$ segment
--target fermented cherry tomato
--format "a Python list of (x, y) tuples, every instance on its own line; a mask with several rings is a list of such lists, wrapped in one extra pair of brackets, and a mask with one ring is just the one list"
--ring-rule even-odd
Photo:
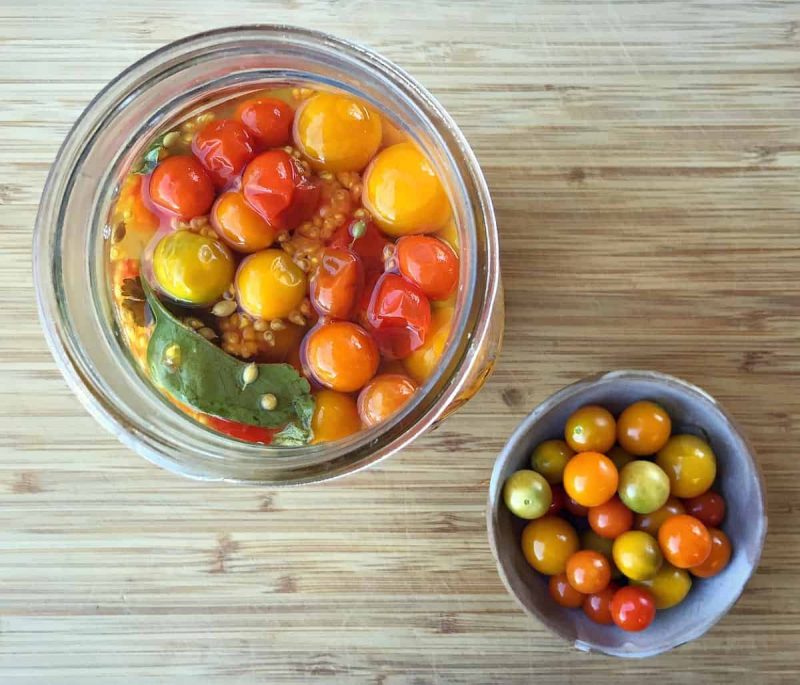
[(282, 147), (289, 144), (294, 113), (291, 107), (280, 99), (265, 97), (246, 100), (237, 107), (235, 115), (250, 132), (262, 148)]
[(247, 129), (238, 121), (222, 119), (208, 123), (194, 137), (192, 144), (192, 152), (203, 165), (218, 188), (224, 188), (240, 175), (248, 163), (256, 155), (255, 142)]
[(272, 331), (274, 344), (260, 345), (255, 360), (261, 363), (292, 363), (292, 359), (299, 354), (299, 347), (306, 332), (306, 328), (292, 323), (284, 322), (284, 328)]
[(326, 389), (323, 389), (314, 394), (315, 404), (311, 425), (313, 436), (313, 443), (333, 442), (359, 431), (362, 427), (355, 401), (349, 395)]
[[(358, 398), (358, 405), (359, 415), (363, 424), (367, 427), (372, 427), (387, 420), (404, 406), (413, 396), (418, 388), (415, 382), (403, 374), (383, 374), (374, 377), (361, 391)], [(548, 501), (539, 515), (544, 513), (549, 505)]]
[(126, 232), (132, 232), (143, 233), (147, 235), (154, 233), (159, 225), (159, 219), (147, 206), (143, 198), (142, 187), (142, 176), (137, 174), (129, 174), (123, 182), (117, 199), (114, 205), (114, 219), (113, 223), (124, 222)]
[(586, 517), (588, 514), (588, 507), (580, 504), (567, 494), (566, 493), (565, 507), (571, 514), (577, 517)]
[(594, 622), (603, 625), (611, 625), (613, 621), (610, 608), (612, 599), (620, 587), (612, 582), (606, 588), (597, 593), (587, 595), (583, 601), (582, 608), (587, 617)]
[(219, 196), (212, 209), (211, 216), (213, 227), (219, 235), (230, 247), (239, 252), (250, 253), (262, 250), (272, 245), (275, 238), (275, 230), (251, 208), (241, 193), (237, 191), (228, 191)]
[(207, 214), (213, 203), (215, 195), (214, 184), (201, 163), (192, 156), (171, 156), (161, 161), (152, 173), (149, 184), (149, 192), (152, 202), (160, 208), (185, 220)]
[(653, 578), (643, 581), (632, 581), (633, 585), (644, 587), (651, 592), (654, 598), (656, 609), (660, 610), (670, 608), (680, 603), (686, 596), (691, 588), (692, 583), (690, 575), (686, 570), (677, 568), (665, 562)]
[(292, 260), (287, 253), (279, 249), (268, 249), (250, 255), (241, 262), (235, 278), (235, 284), (240, 306), (249, 314), (255, 317), (269, 320), (286, 317), (300, 305), (306, 293), (306, 275)]
[(243, 194), (250, 205), (268, 224), (278, 230), (289, 230), (294, 228), (301, 222), (310, 217), (316, 207), (320, 191), (319, 185), (303, 174), (296, 160), (283, 150), (271, 150), (257, 156), (246, 166), (242, 179)]
[(716, 492), (709, 491), (696, 497), (685, 500), (686, 513), (693, 516), (699, 520), (705, 525), (711, 527), (718, 527), (724, 519), (726, 507), (724, 498)]
[(549, 483), (554, 484), (561, 483), (563, 479), (563, 472), (569, 460), (575, 453), (563, 440), (549, 440), (538, 444), (531, 454), (531, 466), (533, 470), (542, 474)]
[(698, 577), (707, 578), (714, 576), (721, 572), (729, 563), (732, 552), (730, 541), (722, 530), (715, 528), (709, 528), (708, 530), (711, 541), (711, 550), (705, 561), (689, 568), (690, 573)]
[(453, 294), (458, 282), (459, 261), (457, 256), (447, 244), (437, 238), (429, 236), (403, 236), (396, 242), (396, 255), (400, 272), (419, 287), (431, 300), (445, 300)]
[(431, 321), (431, 311), (428, 299), (417, 286), (397, 274), (387, 272), (376, 282), (367, 311), (367, 320), (380, 349), (384, 356), (391, 359), (403, 359), (422, 346), (425, 341)]
[(616, 493), (618, 482), (618, 473), (612, 461), (598, 452), (582, 452), (571, 458), (564, 469), (563, 482), (567, 494), (580, 504), (587, 507), (597, 506), (609, 500)]
[(349, 319), (354, 313), (359, 300), (364, 283), (363, 267), (358, 256), (346, 249), (325, 248), (318, 266), (310, 282), (309, 295), (311, 303), (321, 315), (339, 319)]
[(665, 521), (659, 529), (658, 538), (660, 546), (667, 561), (679, 568), (689, 568), (703, 564), (711, 553), (712, 545), (711, 537), (706, 526), (693, 516), (683, 514), (671, 517)]
[(609, 562), (604, 555), (592, 550), (579, 550), (568, 559), (566, 567), (566, 575), (571, 586), (583, 594), (590, 594), (602, 591), (608, 584), (611, 578), (611, 570)]
[(550, 577), (548, 585), (550, 595), (557, 604), (566, 608), (578, 608), (583, 604), (585, 595), (572, 587), (568, 581), (565, 573), (559, 573)]
[(308, 333), (304, 341), (302, 355), (307, 374), (326, 387), (341, 392), (353, 392), (361, 389), (376, 373), (380, 360), (379, 351), (372, 337), (361, 327), (351, 322), (336, 321), (320, 325)]
[(617, 419), (617, 439), (622, 448), (631, 454), (637, 456), (654, 454), (665, 445), (671, 434), (671, 420), (667, 412), (658, 404), (647, 401), (641, 401), (628, 406)]
[(663, 563), (663, 557), (658, 543), (654, 537), (641, 531), (627, 531), (615, 539), (612, 548), (613, 559), (617, 567), (624, 575), (632, 580), (647, 580), (654, 577)]
[(622, 629), (631, 632), (637, 632), (645, 629), (652, 623), (656, 612), (655, 601), (652, 594), (644, 588), (632, 586), (627, 586), (618, 590), (614, 596), (610, 606), (612, 618), (615, 624)]
[(613, 539), (630, 529), (633, 523), (633, 512), (617, 497), (613, 497), (601, 505), (590, 508), (588, 512), (588, 520), (592, 530), (602, 537)]
[(666, 473), (669, 478), (671, 486), (671, 494), (681, 498), (691, 498), (701, 495), (711, 487), (716, 476), (716, 459), (713, 451), (707, 442), (693, 435), (685, 434), (671, 437), (667, 443), (657, 454), (656, 462)]
[(552, 499), (547, 514), (557, 514), (565, 508), (567, 498), (564, 490), (561, 485), (551, 485), (551, 493)]
[(384, 271), (384, 247), (390, 243), (383, 235), (373, 222), (362, 219), (355, 219), (348, 225), (340, 227), (333, 235), (328, 243), (329, 247), (341, 249), (349, 249), (360, 257), (367, 275)]
[(443, 353), (451, 331), (454, 314), (454, 307), (445, 306), (432, 310), (431, 324), (424, 343), (403, 360), (404, 367), (409, 374), (421, 384), (433, 374)]
[(569, 446), (577, 452), (598, 452), (604, 454), (613, 446), (616, 438), (616, 425), (613, 416), (605, 408), (595, 405), (591, 405), (580, 408), (568, 417), (565, 428), (565, 439)]
[(669, 497), (665, 504), (658, 509), (647, 514), (636, 514), (634, 521), (634, 528), (645, 532), (653, 536), (657, 536), (658, 531), (663, 522), (672, 516), (686, 513), (683, 503), (678, 499), (673, 497)]
[(546, 575), (553, 575), (564, 572), (566, 568), (567, 561), (578, 548), (579, 544), (577, 535), (573, 527), (566, 521), (560, 518), (552, 516), (546, 516), (530, 521), (523, 530), (521, 541), (523, 553), (530, 565), (536, 570)]
[(669, 479), (662, 469), (652, 462), (645, 460), (635, 460), (625, 465), (619, 475), (619, 481), (618, 490), (620, 498), (626, 506), (636, 513), (645, 514), (652, 512), (664, 505), (670, 495), (670, 483)]

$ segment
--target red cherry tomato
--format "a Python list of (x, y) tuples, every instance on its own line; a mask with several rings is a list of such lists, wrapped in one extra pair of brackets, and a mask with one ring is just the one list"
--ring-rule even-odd
[(236, 116), (249, 130), (262, 148), (281, 147), (289, 144), (294, 113), (291, 107), (283, 101), (273, 98), (258, 98), (245, 101), (236, 109)]
[(558, 513), (566, 507), (566, 495), (562, 485), (551, 485), (551, 490), (552, 498), (550, 507), (547, 513), (549, 515)]
[(243, 441), (248, 442), (266, 444), (270, 444), (275, 431), (270, 429), (211, 416), (207, 416), (208, 426), (220, 432)]
[(309, 295), (311, 302), (321, 315), (339, 319), (350, 319), (359, 301), (364, 282), (363, 268), (359, 257), (349, 250), (327, 248), (322, 255), (319, 266), (310, 282)]
[(214, 201), (215, 193), (213, 182), (200, 162), (192, 156), (171, 156), (161, 161), (152, 173), (149, 184), (149, 192), (152, 202), (159, 208), (186, 220), (208, 213)]
[(398, 274), (385, 273), (377, 282), (373, 291), (367, 312), (368, 323), (383, 355), (391, 359), (403, 359), (424, 343), (431, 322), (431, 313), (429, 301), (419, 288)]
[(565, 503), (565, 507), (569, 512), (575, 516), (582, 517), (587, 517), (589, 509), (576, 501), (565, 493), (566, 497)]
[(296, 160), (283, 150), (272, 150), (259, 155), (248, 164), (244, 171), (242, 182), (244, 195), (249, 205), (271, 226), (279, 230), (290, 230), (309, 217), (316, 207), (320, 190), (318, 185), (302, 174)]
[(556, 603), (563, 607), (570, 608), (576, 608), (581, 606), (584, 600), (585, 595), (572, 587), (568, 581), (565, 573), (560, 573), (550, 577), (549, 582), (549, 593)]
[(632, 586), (626, 586), (617, 591), (611, 602), (611, 616), (615, 624), (622, 629), (631, 632), (641, 631), (651, 624), (655, 616), (655, 601), (651, 593), (643, 588)]
[(698, 496), (683, 501), (686, 509), (686, 513), (696, 518), (708, 527), (718, 527), (724, 519), (726, 508), (725, 499), (719, 494), (712, 491), (708, 491)]
[(360, 297), (356, 312), (356, 318), (364, 327), (369, 327), (367, 312), (376, 285), (382, 274), (375, 272), (371, 273), (367, 271), (365, 278), (365, 284)]
[(431, 236), (415, 235), (400, 238), (396, 244), (396, 253), (400, 272), (419, 287), (431, 300), (445, 300), (454, 292), (458, 281), (459, 260), (451, 248), (441, 240)]
[(201, 162), (218, 188), (224, 188), (240, 175), (245, 167), (255, 155), (255, 141), (246, 128), (237, 121), (223, 119), (210, 122), (195, 135), (192, 144), (192, 152)]
[[(384, 263), (383, 252), (385, 247), (389, 242), (372, 221), (365, 221), (357, 218), (349, 224), (341, 227), (335, 232), (328, 243), (330, 247), (351, 250), (360, 257), (367, 275), (384, 271)], [(354, 237), (363, 231), (363, 235), (359, 237)]]
[(584, 600), (582, 606), (584, 612), (589, 619), (596, 623), (603, 625), (609, 625), (613, 623), (610, 606), (613, 598), (620, 587), (615, 584), (610, 582), (607, 587), (599, 592), (587, 595)]
[(633, 513), (618, 497), (614, 497), (603, 504), (589, 508), (588, 515), (589, 524), (594, 531), (603, 538), (614, 539), (632, 527), (634, 518)]

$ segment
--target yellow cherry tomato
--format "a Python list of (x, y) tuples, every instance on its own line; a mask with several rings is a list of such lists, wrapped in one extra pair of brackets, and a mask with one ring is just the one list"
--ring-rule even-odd
[(251, 255), (242, 262), (236, 274), (235, 283), (240, 305), (250, 315), (264, 319), (285, 318), (300, 305), (306, 293), (306, 275), (292, 260), (285, 251), (277, 249), (268, 249)]
[(683, 434), (671, 437), (664, 447), (657, 454), (656, 462), (666, 473), (670, 481), (672, 495), (682, 498), (689, 498), (699, 496), (708, 490), (713, 483), (716, 476), (716, 458), (709, 444), (700, 438), (690, 434)]
[(220, 298), (230, 285), (233, 277), (234, 269), (233, 257), (227, 248), (217, 240), (185, 230), (180, 230), (166, 235), (158, 242), (153, 255), (153, 270), (156, 281), (165, 294), (179, 301), (194, 304), (208, 304)]
[(350, 395), (326, 389), (322, 389), (315, 394), (315, 406), (312, 418), (313, 443), (330, 442), (341, 439), (359, 431), (361, 427), (357, 406), (355, 401)]
[(677, 568), (665, 561), (662, 566), (653, 578), (640, 581), (632, 581), (632, 584), (648, 589), (654, 597), (656, 609), (660, 610), (670, 608), (680, 603), (685, 598), (692, 586), (692, 579), (686, 570)]
[(274, 243), (275, 235), (275, 230), (257, 213), (249, 206), (241, 192), (231, 191), (222, 194), (215, 203), (212, 209), (212, 219), (215, 229), (220, 236), (230, 247), (239, 252), (250, 253), (267, 248)]
[(548, 483), (541, 474), (531, 470), (523, 469), (512, 474), (506, 481), (503, 488), (503, 498), (508, 509), (517, 516), (524, 519), (536, 519), (544, 515), (548, 510), (552, 501), (552, 492)]
[(545, 516), (534, 520), (527, 524), (522, 533), (522, 547), (523, 553), (530, 565), (536, 570), (546, 575), (554, 575), (565, 571), (567, 562), (570, 556), (579, 549), (578, 537), (573, 527), (566, 520), (553, 516)]
[(450, 203), (443, 187), (432, 166), (416, 146), (407, 142), (388, 147), (377, 155), (365, 173), (364, 180), (363, 204), (386, 234), (394, 236), (438, 231), (444, 227), (451, 215)]
[(297, 112), (294, 125), (294, 140), (300, 150), (310, 161), (315, 168), (333, 172), (360, 171), (369, 163), (380, 145), (382, 138), (382, 125), (380, 115), (360, 101), (348, 96), (322, 92), (309, 98)]
[(615, 564), (624, 575), (632, 580), (647, 580), (654, 577), (663, 563), (663, 557), (658, 543), (654, 537), (641, 531), (627, 531), (614, 540), (612, 551)]
[(403, 361), (406, 370), (418, 383), (422, 383), (429, 378), (435, 369), (443, 352), (451, 330), (454, 309), (450, 306), (432, 311), (431, 323), (424, 343), (407, 357)]
[(575, 453), (563, 440), (548, 440), (538, 445), (533, 451), (531, 458), (531, 466), (533, 470), (543, 475), (549, 484), (557, 484), (562, 482), (564, 469), (567, 463)]

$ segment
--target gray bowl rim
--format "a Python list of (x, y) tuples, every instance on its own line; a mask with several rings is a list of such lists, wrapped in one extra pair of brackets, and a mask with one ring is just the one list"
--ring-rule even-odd
[[(753, 447), (736, 421), (714, 397), (701, 388), (689, 382), (671, 375), (650, 370), (621, 369), (594, 374), (566, 386), (548, 397), (520, 422), (505, 444), (494, 463), (487, 496), (486, 523), (489, 542), (498, 573), (507, 591), (518, 605), (527, 615), (545, 625), (551, 632), (581, 651), (598, 652), (609, 656), (638, 659), (651, 657), (668, 651), (701, 637), (727, 614), (740, 597), (759, 565), (768, 526), (766, 491), (763, 475), (755, 458)], [(726, 426), (740, 438), (746, 449), (743, 455), (756, 477), (759, 499), (764, 513), (758, 538), (758, 550), (747, 575), (743, 580), (740, 588), (725, 606), (712, 617), (694, 627), (689, 627), (680, 639), (660, 645), (651, 649), (633, 652), (604, 647), (580, 641), (574, 642), (564, 635), (556, 624), (547, 616), (532, 610), (524, 604), (513, 588), (499, 554), (494, 518), (495, 509), (502, 500), (498, 497), (492, 502), (492, 493), (499, 488), (498, 480), (504, 463), (519, 442), (524, 439), (528, 429), (546, 413), (562, 402), (599, 383), (616, 380), (642, 380), (653, 381), (682, 390), (708, 402), (717, 410), (725, 421)]]

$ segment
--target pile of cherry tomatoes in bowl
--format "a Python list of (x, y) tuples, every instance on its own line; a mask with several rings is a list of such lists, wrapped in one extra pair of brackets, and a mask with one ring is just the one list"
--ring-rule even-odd
[(717, 475), (717, 460), (706, 439), (687, 433), (673, 434), (671, 416), (656, 402), (638, 401), (627, 407), (615, 418), (606, 408), (589, 404), (572, 413), (565, 423), (563, 439), (550, 439), (535, 446), (530, 457), (530, 468), (517, 471), (506, 480), (502, 492), (505, 505), (515, 516), (529, 521), (522, 531), (520, 543), (525, 559), (536, 571), (549, 577), (549, 593), (556, 605), (582, 610), (591, 621), (629, 631), (644, 631), (653, 621), (657, 613), (682, 603), (697, 580), (713, 578), (727, 566), (732, 553), (730, 541), (720, 527), (725, 515), (725, 499), (712, 489)]

